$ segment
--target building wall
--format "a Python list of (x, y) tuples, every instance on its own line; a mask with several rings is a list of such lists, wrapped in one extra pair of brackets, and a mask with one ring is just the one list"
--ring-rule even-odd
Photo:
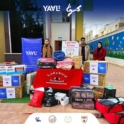
[(104, 36), (104, 28), (103, 28), (99, 30), (98, 35), (99, 37)]
[(91, 40), (93, 40), (93, 30), (92, 30), (86, 34), (85, 35), (86, 41), (89, 42)]
[(51, 23), (51, 44), (54, 50), (54, 41), (59, 39), (57, 38), (60, 36), (62, 36), (62, 40), (65, 40), (70, 41), (70, 23), (66, 22), (68, 23), (64, 22), (63, 23), (59, 22), (61, 23)]
[(74, 41), (75, 41), (75, 29), (72, 29), (72, 33), (71, 40)]
[(120, 17), (121, 18), (118, 18), (113, 22), (104, 26), (105, 27), (100, 30), (99, 31), (98, 37), (99, 36), (100, 37), (108, 34), (118, 30), (124, 28), (124, 18)]
[(4, 24), (4, 15), (3, 11), (0, 11), (0, 62), (4, 62), (5, 60), (4, 54), (6, 50), (5, 47), (5, 37)]

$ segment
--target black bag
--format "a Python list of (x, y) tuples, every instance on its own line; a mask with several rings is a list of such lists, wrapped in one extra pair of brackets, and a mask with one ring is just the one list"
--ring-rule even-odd
[(54, 106), (58, 104), (58, 102), (55, 98), (53, 93), (51, 92), (47, 92), (43, 101), (44, 102), (44, 106), (47, 107), (49, 107)]
[(116, 97), (116, 89), (111, 89), (105, 88), (104, 91), (103, 99), (114, 98)]

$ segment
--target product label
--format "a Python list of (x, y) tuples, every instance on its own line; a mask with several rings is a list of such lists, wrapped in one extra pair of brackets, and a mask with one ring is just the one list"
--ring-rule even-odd
[(91, 62), (90, 65), (90, 73), (98, 73), (98, 63), (96, 62)]
[(15, 98), (15, 88), (6, 88), (7, 99), (8, 98)]
[(4, 88), (5, 89), (1, 88), (0, 91), (0, 99), (2, 99), (7, 98), (6, 89)]
[(105, 74), (107, 73), (107, 64), (105, 63), (98, 63), (98, 73)]
[(97, 85), (98, 85), (98, 75), (95, 75), (91, 74), (90, 77), (90, 84)]
[(11, 77), (12, 76), (3, 76), (3, 86), (12, 86)]
[(12, 86), (20, 86), (20, 76), (12, 76)]

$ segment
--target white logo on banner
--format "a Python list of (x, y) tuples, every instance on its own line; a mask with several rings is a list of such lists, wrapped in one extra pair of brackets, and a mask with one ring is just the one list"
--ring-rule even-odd
[(92, 75), (91, 73), (90, 78), (90, 84), (97, 85), (98, 85), (98, 75)]
[(67, 56), (72, 56), (70, 57), (74, 56), (78, 56), (79, 52), (79, 43), (76, 41), (63, 41), (62, 44), (62, 50), (65, 54)]
[(40, 124), (49, 124), (47, 123), (51, 124), (49, 123), (54, 124), (54, 123), (57, 124), (70, 124), (68, 123), (73, 124), (100, 124), (96, 117), (93, 114), (89, 113), (33, 113), (35, 114), (31, 114), (26, 121), (25, 124), (38, 124), (38, 121), (37, 123), (35, 118), (38, 117), (40, 120)]
[(90, 73), (98, 73), (98, 63), (96, 62), (91, 62), (90, 65)]
[(44, 11), (60, 11), (60, 5), (56, 6), (57, 5), (51, 6), (44, 6), (43, 4)]
[(6, 88), (7, 98), (15, 98), (15, 88)]
[(3, 76), (3, 86), (12, 86), (11, 77), (12, 76)]
[(25, 51), (26, 53), (26, 55), (37, 55), (37, 51)]

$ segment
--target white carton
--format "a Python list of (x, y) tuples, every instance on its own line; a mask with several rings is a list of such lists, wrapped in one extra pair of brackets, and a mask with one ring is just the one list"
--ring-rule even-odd
[(16, 74), (22, 74), (26, 72), (26, 66), (24, 65), (13, 65), (11, 66), (6, 66), (6, 73), (7, 75)]
[(65, 97), (65, 99), (61, 99), (60, 103), (62, 106), (66, 106), (69, 102), (69, 97)]
[(62, 100), (60, 99), (65, 99), (66, 95), (67, 94), (58, 92), (55, 94), (55, 98), (60, 101)]
[(0, 75), (5, 75), (6, 73), (6, 66), (4, 66), (0, 65)]

